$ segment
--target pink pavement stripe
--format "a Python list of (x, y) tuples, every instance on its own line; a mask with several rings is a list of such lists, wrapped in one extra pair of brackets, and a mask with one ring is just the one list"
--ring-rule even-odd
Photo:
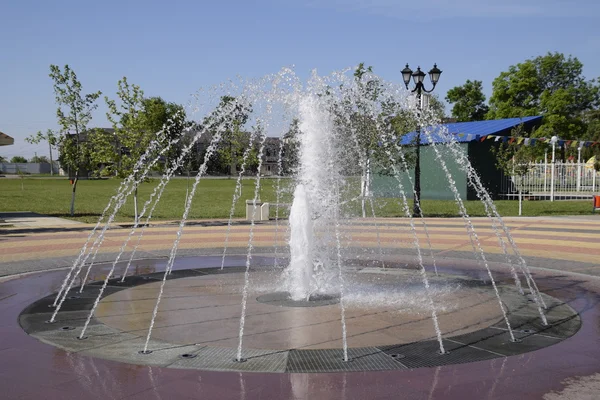
[[(59, 233), (51, 234), (35, 234), (25, 237), (6, 237), (7, 242), (22, 241), (50, 240), (87, 238), (90, 231), (82, 231), (80, 232)], [(219, 229), (203, 227), (186, 227), (183, 234), (191, 234), (224, 235), (227, 231), (226, 227)], [(170, 227), (166, 228), (151, 228), (144, 233), (144, 236), (155, 236), (175, 234), (178, 228), (176, 227)], [(394, 233), (409, 234), (408, 226), (398, 225), (386, 225), (379, 230), (380, 233)], [(443, 231), (435, 229), (438, 227), (429, 228), (431, 234), (451, 234), (455, 231), (462, 232), (466, 229), (461, 225), (456, 225), (456, 227), (446, 227)], [(533, 233), (530, 234), (523, 230), (515, 229), (512, 233), (513, 236), (523, 236), (539, 238), (547, 238), (551, 239), (556, 238), (564, 239), (566, 233), (560, 236), (537, 236)], [(258, 226), (254, 229), (262, 233), (273, 233), (277, 232), (282, 235), (286, 233), (286, 229), (277, 229), (273, 226)], [(117, 231), (109, 231), (106, 233), (107, 237), (114, 238), (121, 237), (125, 238), (129, 235), (130, 229), (124, 228)], [(376, 233), (378, 229), (372, 228), (366, 228), (358, 230), (356, 226), (346, 226), (343, 230), (349, 232)], [(231, 227), (231, 234), (248, 232), (248, 226), (241, 227)], [(493, 233), (492, 227), (476, 226), (476, 231), (481, 233), (488, 232)], [(417, 233), (424, 233), (423, 227), (417, 226)], [(597, 231), (600, 235), (600, 224)], [(595, 241), (591, 237), (588, 241)], [(538, 226), (538, 223), (531, 226)], [(582, 239), (583, 242), (589, 239)], [(590, 236), (595, 233), (589, 233)], [(133, 237), (137, 238), (135, 233)]]
[[(34, 254), (46, 251), (57, 250), (76, 250), (81, 248), (81, 243), (73, 242), (63, 243), (41, 244), (29, 246), (22, 246), (7, 248), (0, 247), (0, 254), (9, 255), (28, 253)], [(517, 243), (520, 249), (536, 250), (543, 251), (552, 251), (566, 253), (580, 253), (594, 255), (600, 255), (600, 247), (597, 249), (576, 247), (576, 241), (569, 245), (545, 244), (539, 244)], [(200, 247), (221, 247), (223, 244), (223, 239), (214, 240), (214, 238), (208, 237), (187, 237), (183, 236), (181, 243), (184, 245), (189, 244), (200, 244)], [(141, 245), (141, 249), (168, 248), (169, 241), (157, 238), (152, 240), (144, 239)], [(437, 238), (432, 243), (434, 248), (438, 248), (435, 244), (442, 244), (461, 247), (470, 244), (468, 240), (462, 239), (449, 239)], [(376, 245), (376, 239), (371, 236), (354, 236), (353, 239), (358, 244), (366, 245), (368, 244), (372, 247)], [(401, 240), (391, 237), (380, 237), (382, 243), (404, 243), (408, 248), (413, 244), (409, 239)], [(271, 236), (261, 236), (260, 234), (254, 237), (255, 242), (266, 243), (272, 243), (274, 238)], [(229, 244), (233, 247), (239, 246), (239, 242), (246, 243), (248, 240), (241, 238), (231, 238)], [(123, 242), (117, 241), (112, 241), (107, 237), (108, 242), (102, 247), (120, 247)], [(486, 246), (495, 246), (495, 243), (487, 243)], [(564, 238), (559, 238), (560, 242), (564, 242)], [(487, 237), (488, 241), (493, 238)], [(131, 243), (130, 250), (133, 245)]]

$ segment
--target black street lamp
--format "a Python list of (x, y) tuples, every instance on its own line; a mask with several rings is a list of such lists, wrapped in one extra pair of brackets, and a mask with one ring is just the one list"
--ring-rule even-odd
[[(431, 93), (434, 89), (438, 81), (442, 71), (437, 68), (437, 64), (434, 64), (434, 66), (429, 72), (430, 79), (433, 85), (430, 90), (425, 89), (423, 82), (426, 75), (425, 73), (421, 71), (419, 66), (414, 73), (409, 67), (406, 63), (406, 67), (401, 71), (403, 80), (408, 90), (411, 76), (412, 76), (415, 86), (416, 87), (410, 91), (417, 94), (418, 114), (418, 118), (419, 120), (422, 109), (422, 105), (421, 100), (422, 92)], [(415, 162), (414, 200), (413, 211), (413, 216), (420, 217), (423, 215), (419, 206), (421, 194), (420, 175), (420, 146), (421, 142), (420, 137), (421, 126), (417, 125), (416, 133)]]

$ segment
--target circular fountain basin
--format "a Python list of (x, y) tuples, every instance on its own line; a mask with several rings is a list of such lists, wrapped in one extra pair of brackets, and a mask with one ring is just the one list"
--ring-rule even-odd
[[(436, 338), (428, 297), (415, 268), (381, 268), (353, 266), (345, 273), (345, 290), (342, 303), (337, 293), (320, 293), (307, 300), (293, 301), (288, 293), (279, 289), (280, 269), (252, 267), (243, 344), (244, 363), (234, 362), (239, 342), (239, 328), (244, 275), (242, 267), (174, 270), (167, 281), (148, 347), (151, 353), (141, 355), (163, 273), (127, 277), (123, 284), (117, 279), (111, 280), (86, 333), (87, 340), (76, 340), (101, 282), (90, 284), (78, 298), (68, 299), (55, 324), (44, 324), (53, 295), (34, 303), (21, 314), (21, 324), (32, 336), (58, 347), (92, 356), (132, 363), (212, 370), (234, 370), (280, 372), (323, 372), (361, 370), (391, 370), (469, 362), (523, 353), (552, 345), (574, 334), (579, 329), (580, 317), (567, 305), (544, 294), (550, 325), (543, 327), (533, 298), (521, 295), (509, 282), (499, 282), (499, 290), (516, 341), (512, 341), (493, 289), (489, 283), (461, 274), (443, 274), (431, 277), (430, 291), (443, 336), (444, 354), (440, 354), (440, 346)], [(340, 311), (344, 304), (350, 362), (344, 362)]]

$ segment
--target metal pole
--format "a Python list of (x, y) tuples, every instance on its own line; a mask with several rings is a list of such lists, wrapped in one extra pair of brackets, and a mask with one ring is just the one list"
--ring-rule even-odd
[(421, 141), (420, 132), (421, 128), (420, 124), (420, 120), (422, 109), (421, 98), (421, 89), (419, 85), (417, 88), (418, 122), (416, 133), (415, 164), (414, 198), (413, 207), (413, 217), (421, 217), (421, 210), (419, 206), (421, 199), (421, 191), (420, 178), (421, 174), (420, 167), (420, 149)]
[(547, 154), (547, 150), (545, 151), (544, 164), (544, 192), (547, 192), (547, 171), (548, 165)]
[(554, 190), (555, 168), (555, 148), (557, 139), (556, 135), (551, 138), (552, 147), (551, 172), (550, 193), (550, 201), (553, 202), (554, 200)]
[(52, 146), (51, 141), (52, 140), (48, 139), (49, 148), (50, 162), (50, 175), (53, 176), (53, 163), (52, 150)]
[(187, 175), (187, 179), (186, 196), (185, 198), (186, 200), (184, 205), (187, 204), (187, 198), (189, 194), (189, 189), (190, 171), (190, 167), (188, 167)]
[(581, 187), (581, 174), (582, 170), (581, 165), (581, 154), (583, 142), (582, 141), (579, 147), (578, 146), (578, 151), (577, 170), (577, 189), (576, 187), (577, 192), (579, 192)]

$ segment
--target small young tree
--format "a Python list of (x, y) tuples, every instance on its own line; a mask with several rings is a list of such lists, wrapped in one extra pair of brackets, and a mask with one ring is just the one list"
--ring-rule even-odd
[[(532, 167), (532, 163), (540, 152), (540, 148), (536, 146), (525, 146), (515, 141), (508, 143), (501, 142), (498, 147), (492, 147), (491, 150), (496, 158), (496, 166), (507, 176), (511, 176), (514, 185), (519, 195), (519, 211), (521, 206), (521, 196), (524, 189), (524, 184), (525, 177)], [(521, 137), (530, 135), (523, 130), (525, 125), (521, 124), (511, 130), (511, 136)]]
[(96, 101), (101, 95), (101, 91), (82, 95), (82, 86), (74, 71), (66, 64), (63, 69), (55, 65), (50, 65), (50, 76), (54, 83), (53, 84), (56, 102), (58, 106), (56, 114), (62, 133), (58, 143), (61, 148), (60, 158), (62, 163), (70, 172), (72, 179), (72, 194), (70, 210), (70, 216), (74, 215), (76, 189), (81, 169), (85, 168), (90, 153), (87, 142), (82, 144), (82, 133), (86, 132), (88, 124), (92, 117), (92, 113), (97, 107)]
[(136, 162), (144, 152), (150, 140), (140, 123), (139, 116), (142, 110), (143, 92), (138, 85), (128, 83), (127, 78), (123, 77), (118, 83), (117, 97), (119, 102), (112, 100), (105, 96), (105, 100), (109, 110), (106, 114), (107, 118), (111, 123), (114, 130), (113, 135), (101, 134), (94, 135), (94, 144), (97, 149), (98, 156), (102, 157), (101, 161), (106, 165), (105, 169), (107, 174), (123, 177), (128, 176)]
[(28, 161), (25, 157), (19, 156), (13, 156), (10, 160), (11, 163), (27, 163)]
[[(392, 173), (389, 156), (382, 145), (383, 141), (396, 140), (415, 129), (405, 129), (412, 125), (415, 116), (408, 112), (403, 112), (402, 107), (386, 95), (382, 83), (377, 76), (373, 75), (372, 67), (367, 67), (361, 62), (354, 72), (354, 86), (349, 90), (342, 89), (341, 101), (333, 100), (332, 113), (334, 117), (338, 146), (344, 149), (344, 154), (348, 155), (343, 161), (342, 170), (347, 174), (359, 173), (361, 177), (361, 189), (360, 194), (362, 215), (366, 218), (366, 202), (371, 196), (371, 180), (375, 171), (379, 174), (387, 175)], [(394, 146), (392, 150), (392, 156), (396, 162), (398, 158), (397, 150)], [(435, 110), (441, 107), (443, 113), (443, 104), (437, 101)]]
[[(162, 130), (165, 143), (180, 134), (184, 127), (185, 119), (185, 113), (183, 107), (173, 103), (168, 103), (159, 97), (145, 98), (144, 93), (138, 85), (128, 83), (127, 78), (123, 77), (118, 83), (117, 100), (105, 99), (109, 110), (106, 115), (113, 128), (112, 134), (108, 134), (103, 130), (96, 130), (94, 137), (94, 145), (97, 161), (106, 164), (105, 173), (122, 177), (126, 177), (136, 172), (134, 166), (146, 152), (152, 140), (156, 137), (156, 133)], [(180, 147), (169, 149), (166, 153), (166, 166), (172, 160), (177, 158)], [(137, 185), (134, 190), (134, 209), (137, 220)]]
[(49, 160), (51, 166), (50, 170), (50, 174), (53, 175), (53, 156), (52, 151), (54, 146), (55, 147), (58, 141), (59, 133), (56, 132), (50, 129), (48, 129), (45, 134), (38, 130), (37, 134), (29, 136), (25, 140), (29, 143), (34, 144), (38, 144), (43, 141), (47, 142), (49, 146)]

